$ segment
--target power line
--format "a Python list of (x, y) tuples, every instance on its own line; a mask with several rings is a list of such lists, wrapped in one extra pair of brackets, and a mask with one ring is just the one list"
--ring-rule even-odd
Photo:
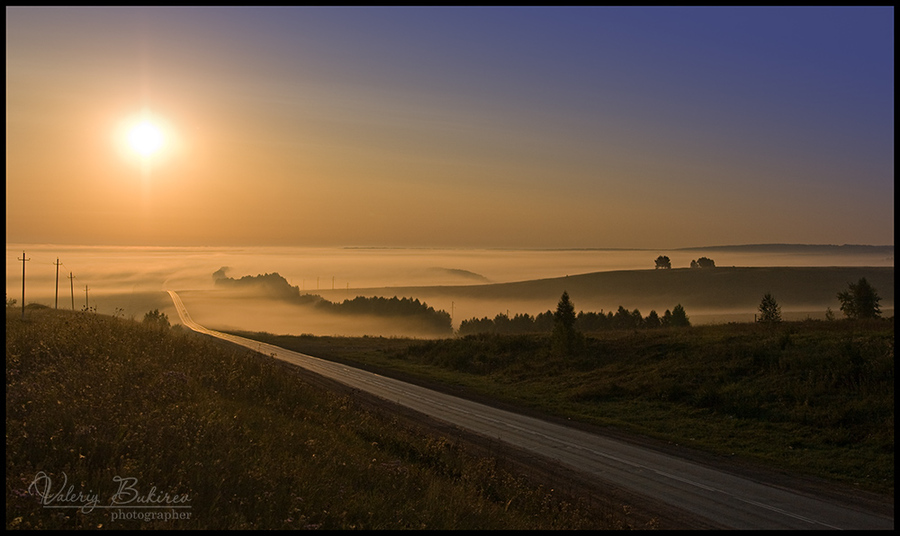
[(74, 305), (74, 283), (73, 285), (74, 277), (71, 271), (69, 276), (68, 276), (70, 280), (70, 285), (72, 310), (74, 311), (75, 310)]
[(25, 262), (30, 260), (29, 258), (25, 258), (25, 252), (23, 249), (23, 254), (22, 258), (17, 259), (23, 262), (22, 287), (22, 319), (25, 320)]
[[(82, 281), (81, 279), (74, 275), (73, 271), (64, 263), (61, 263), (57, 258), (57, 263), (65, 268), (70, 270), (69, 276), (67, 276), (70, 280), (70, 286), (71, 308), (74, 312), (75, 309), (74, 300), (74, 281), (78, 280), (80, 284)], [(89, 285), (85, 284), (86, 304), (86, 309), (88, 305), (88, 286)], [(57, 277), (58, 280), (58, 274)]]
[[(30, 261), (35, 262), (41, 265), (52, 265), (56, 266), (55, 301), (55, 308), (58, 309), (59, 293), (59, 272), (60, 266), (70, 271), (69, 275), (67, 276), (70, 280), (70, 286), (71, 306), (73, 311), (75, 310), (74, 299), (74, 281), (77, 280), (81, 283), (82, 282), (73, 272), (70, 268), (57, 257), (55, 262), (48, 262), (42, 258), (36, 257), (26, 257), (26, 252), (24, 250), (23, 255), (18, 260), (23, 262), (22, 301), (22, 318), (25, 319), (25, 279), (26, 275), (25, 262)], [(88, 304), (88, 285), (85, 285), (86, 299), (86, 307)]]
[(55, 264), (56, 266), (56, 282), (55, 305), (55, 309), (58, 309), (58, 298), (59, 276), (59, 270), (60, 262), (58, 257), (57, 260)]

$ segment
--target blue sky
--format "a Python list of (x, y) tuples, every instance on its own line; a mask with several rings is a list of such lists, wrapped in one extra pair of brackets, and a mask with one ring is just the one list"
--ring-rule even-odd
[[(369, 245), (479, 247), (664, 247), (776, 242), (893, 244), (893, 8), (456, 8), (201, 8), (111, 9), (7, 8), (7, 241), (147, 245)], [(143, 110), (167, 126), (168, 152), (141, 166), (115, 147), (114, 131), (123, 120)]]

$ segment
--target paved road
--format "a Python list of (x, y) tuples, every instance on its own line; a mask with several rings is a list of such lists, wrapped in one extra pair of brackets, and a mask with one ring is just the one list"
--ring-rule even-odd
[(641, 495), (655, 499), (734, 529), (894, 529), (894, 518), (865, 511), (773, 485), (758, 482), (659, 452), (560, 425), (498, 409), (375, 374), (256, 341), (208, 329), (194, 322), (176, 292), (169, 291), (183, 324), (195, 331), (220, 338), (294, 364), (324, 376), (455, 425), (545, 456)]

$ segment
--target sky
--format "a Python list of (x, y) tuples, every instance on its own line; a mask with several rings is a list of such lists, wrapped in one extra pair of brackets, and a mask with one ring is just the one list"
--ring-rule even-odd
[[(734, 244), (788, 243), (892, 245), (894, 238), (894, 8), (307, 8), (16, 8), (6, 8), (6, 243), (154, 246), (345, 246), (557, 248), (672, 248)], [(129, 144), (130, 128), (146, 120), (160, 132), (160, 150), (144, 157)]]

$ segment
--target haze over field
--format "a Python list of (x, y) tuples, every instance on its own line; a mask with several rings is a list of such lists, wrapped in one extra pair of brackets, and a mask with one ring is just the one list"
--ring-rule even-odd
[[(166, 289), (179, 291), (195, 320), (213, 327), (291, 333), (362, 335), (422, 335), (397, 321), (336, 317), (276, 299), (264, 299), (266, 292), (242, 292), (239, 296), (215, 285), (214, 274), (224, 268), (233, 279), (276, 272), (301, 293), (315, 294), (336, 303), (360, 296), (414, 298), (452, 314), (454, 327), (468, 318), (523, 313), (534, 315), (553, 308), (562, 290), (569, 291), (579, 311), (608, 311), (621, 305), (647, 314), (653, 308), (659, 313), (682, 302), (694, 322), (751, 321), (761, 295), (776, 290), (788, 318), (822, 318), (828, 306), (839, 315), (836, 293), (860, 277), (867, 275), (882, 295), (882, 311), (893, 314), (893, 246), (769, 246), (675, 250), (538, 250), (338, 248), (163, 248), (79, 247), (8, 244), (6, 260), (6, 297), (20, 299), (23, 249), (27, 257), (27, 301), (53, 306), (56, 302), (56, 258), (60, 258), (59, 306), (81, 308), (86, 300), (101, 313), (140, 317), (154, 307), (177, 319)], [(729, 267), (835, 267), (818, 288), (809, 288), (808, 277), (776, 277), (769, 273), (766, 284), (750, 278), (747, 288), (723, 291), (718, 287), (696, 283), (654, 287), (645, 278), (654, 276), (655, 257), (668, 254), (673, 264), (672, 272), (687, 271), (691, 261), (706, 255), (714, 260), (721, 275)], [(633, 278), (612, 282), (616, 274), (633, 273)]]
[[(235, 277), (277, 272), (303, 291), (353, 299), (353, 289), (497, 284), (615, 270), (652, 269), (655, 256), (667, 253), (677, 269), (706, 254), (722, 266), (893, 266), (893, 8), (194, 8), (15, 8), (7, 8), (7, 114), (7, 297), (19, 299), (23, 250), (29, 275), (27, 302), (56, 303), (55, 261), (60, 258), (60, 303), (141, 316), (148, 306), (167, 307), (163, 290), (213, 291), (211, 273), (227, 265)], [(465, 299), (438, 292), (426, 296), (455, 319), (514, 310), (512, 304), (493, 303), (470, 308)], [(686, 251), (680, 248), (729, 244), (873, 244), (891, 249), (726, 249)], [(584, 307), (616, 307), (597, 301)]]

